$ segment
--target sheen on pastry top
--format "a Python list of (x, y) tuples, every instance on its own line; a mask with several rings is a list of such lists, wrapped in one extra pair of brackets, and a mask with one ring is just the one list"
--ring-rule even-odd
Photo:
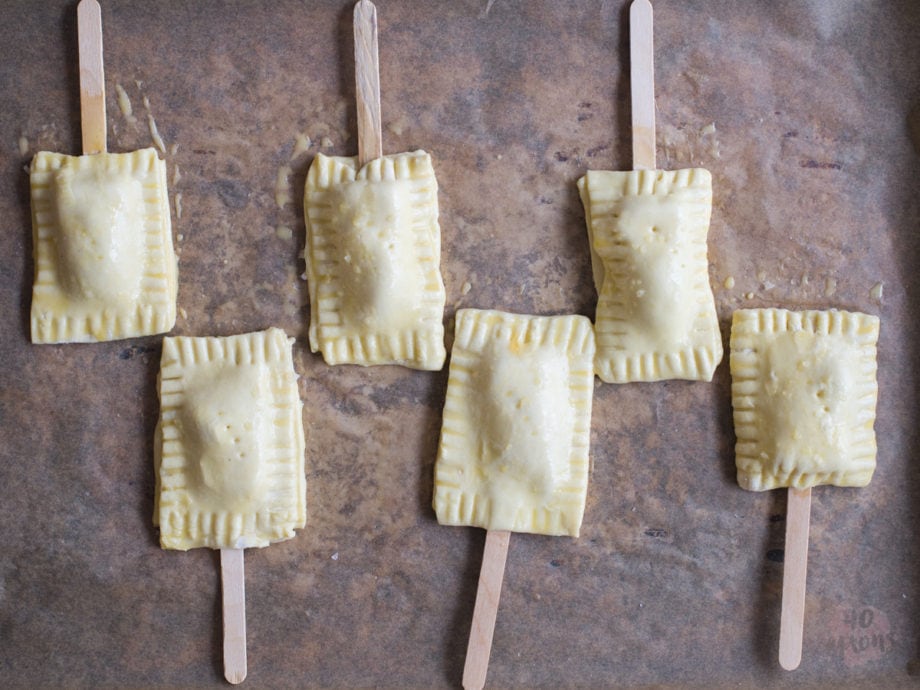
[(161, 409), (155, 442), (156, 502), (153, 522), (159, 525), (162, 548), (186, 550), (194, 547), (229, 548), (261, 547), (294, 536), (294, 530), (305, 525), (304, 432), (296, 378), (291, 353), (292, 341), (279, 328), (228, 337), (168, 337), (164, 339), (159, 385)]
[(597, 346), (595, 369), (601, 380), (618, 383), (670, 379), (710, 380), (723, 355), (721, 336), (708, 274), (707, 239), (712, 203), (711, 174), (702, 168), (671, 171), (590, 171), (576, 183), (585, 209), (598, 302), (595, 323)]
[(33, 160), (30, 175), (35, 263), (36, 267), (31, 310), (31, 330), (33, 343), (82, 342), (103, 341), (168, 332), (176, 320), (177, 264), (173, 249), (165, 164), (151, 148), (128, 153), (75, 156), (40, 151)]
[(755, 492), (780, 487), (806, 488), (823, 484), (857, 487), (869, 484), (876, 464), (875, 415), (877, 397), (876, 368), (876, 345), (880, 328), (877, 316), (835, 310), (794, 312), (782, 309), (749, 309), (734, 312), (730, 345), (733, 414), (737, 440), (736, 449), (737, 480), (741, 487)]
[(440, 524), (477, 526), (489, 529), (578, 536), (584, 510), (588, 479), (590, 422), (593, 391), (594, 334), (589, 320), (581, 316), (525, 316), (485, 310), (463, 309), (458, 311), (435, 475), (434, 507)]
[(320, 351), (328, 364), (353, 363), (364, 365), (399, 364), (418, 369), (437, 370), (442, 367), (446, 356), (442, 318), (446, 296), (440, 272), (440, 231), (438, 221), (437, 184), (429, 155), (422, 151), (381, 157), (358, 169), (356, 158), (316, 156), (307, 175), (304, 200), (307, 231), (305, 257), (311, 305), (309, 336), (312, 352)]

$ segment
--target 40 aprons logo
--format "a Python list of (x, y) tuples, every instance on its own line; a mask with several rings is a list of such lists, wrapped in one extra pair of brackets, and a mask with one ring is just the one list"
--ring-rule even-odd
[(882, 658), (895, 647), (896, 639), (891, 629), (887, 614), (873, 607), (866, 606), (857, 608), (840, 608), (831, 625), (832, 637), (830, 643), (832, 649), (841, 659), (846, 667), (860, 666)]

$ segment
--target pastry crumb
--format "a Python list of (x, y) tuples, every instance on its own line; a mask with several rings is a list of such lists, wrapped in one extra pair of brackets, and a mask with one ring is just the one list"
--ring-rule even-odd
[(19, 152), (21, 156), (26, 156), (29, 151), (29, 143), (28, 139), (24, 136), (20, 136), (18, 140), (18, 146)]
[(292, 160), (302, 154), (308, 151), (308, 150), (312, 145), (312, 141), (309, 136), (302, 133), (298, 133), (295, 138), (295, 144), (291, 158)]
[(461, 289), (461, 295), (465, 295), (469, 293), (472, 287), (471, 282), (467, 281), (462, 284)]
[(402, 115), (387, 125), (387, 129), (395, 135), (400, 137), (406, 129), (408, 123), (407, 122), (405, 116)]
[(735, 285), (735, 280), (733, 276), (729, 275), (724, 279), (723, 284), (726, 289), (732, 289)]
[(834, 295), (836, 291), (837, 285), (837, 280), (829, 277), (825, 281), (825, 289), (824, 293), (826, 297), (830, 297)]
[(883, 282), (878, 282), (871, 288), (869, 294), (871, 298), (881, 303), (883, 296)]
[(283, 209), (288, 204), (292, 201), (288, 184), (288, 178), (293, 170), (288, 166), (282, 166), (278, 171), (275, 184), (275, 200), (279, 209)]
[(286, 226), (281, 225), (275, 229), (275, 233), (278, 238), (282, 240), (288, 240), (292, 239), (293, 235), (292, 229)]

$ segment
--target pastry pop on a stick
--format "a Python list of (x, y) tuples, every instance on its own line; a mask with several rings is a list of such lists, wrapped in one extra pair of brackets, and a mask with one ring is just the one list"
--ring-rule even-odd
[(165, 164), (152, 148), (125, 153), (107, 153), (100, 5), (96, 0), (81, 0), (77, 9), (83, 156), (74, 156), (44, 151), (35, 154), (30, 171), (35, 270), (31, 310), (31, 334), (33, 343), (94, 342), (162, 333), (172, 329), (176, 318), (177, 264), (173, 249)]
[(593, 389), (594, 334), (589, 320), (582, 316), (524, 316), (488, 310), (463, 309), (458, 311), (435, 475), (434, 506), (440, 524), (482, 527), (488, 529), (462, 684), (468, 690), (484, 687), (507, 551), (511, 531), (553, 535), (578, 536), (584, 511), (588, 479), (590, 424)]
[(656, 170), (652, 8), (648, 0), (634, 0), (630, 9), (630, 34), (633, 164), (632, 172), (588, 171), (577, 183), (585, 210), (598, 303), (595, 322), (597, 345), (595, 368), (601, 380), (618, 383), (670, 379), (710, 380), (724, 353), (709, 279), (706, 241), (711, 213), (712, 193), (710, 172), (700, 168), (671, 171)]
[(159, 382), (161, 407), (155, 442), (156, 499), (153, 519), (159, 528), (162, 548), (185, 550), (203, 546), (221, 550), (225, 678), (232, 683), (241, 683), (247, 674), (243, 550), (294, 537), (294, 530), (305, 526), (304, 435), (300, 401), (291, 353), (292, 341), (278, 328), (261, 332), (225, 337), (168, 337), (164, 339)]
[(853, 312), (832, 310), (795, 312), (782, 309), (747, 309), (734, 312), (730, 344), (730, 361), (738, 485), (747, 490), (758, 491), (789, 487), (779, 648), (779, 662), (787, 671), (799, 667), (802, 650), (811, 487), (826, 484), (848, 487), (864, 487), (870, 482), (877, 461), (874, 425), (877, 394), (876, 371), (876, 346), (879, 330), (879, 317)]
[(368, 0), (361, 0), (354, 8), (358, 157), (333, 157), (318, 153), (309, 169), (305, 187), (306, 246), (304, 254), (311, 307), (309, 338), (312, 352), (320, 351), (328, 364), (352, 363), (361, 365), (398, 364), (417, 369), (441, 370), (446, 356), (443, 325), (445, 291), (440, 272), (440, 230), (438, 222), (437, 184), (430, 156), (423, 151), (383, 156), (382, 143), (375, 6)]

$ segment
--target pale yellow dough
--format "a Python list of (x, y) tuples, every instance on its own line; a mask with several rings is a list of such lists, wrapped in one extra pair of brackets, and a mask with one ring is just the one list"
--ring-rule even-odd
[(31, 315), (32, 342), (43, 343), (104, 341), (168, 332), (176, 320), (177, 262), (173, 247), (166, 181), (166, 165), (151, 148), (128, 153), (73, 156), (41, 151), (34, 157), (30, 171), (35, 269)]
[(182, 550), (198, 547), (223, 548), (261, 547), (294, 536), (294, 530), (304, 526), (306, 517), (304, 460), (305, 444), (300, 401), (291, 353), (292, 341), (278, 328), (260, 332), (227, 337), (168, 337), (164, 339), (159, 385), (161, 412), (155, 440), (155, 468), (157, 484), (154, 523), (160, 525), (161, 547)]
[(870, 315), (835, 310), (794, 312), (781, 309), (737, 310), (733, 316), (730, 359), (736, 445), (737, 476), (740, 487), (756, 492), (781, 487), (806, 488), (823, 484), (858, 487), (869, 484), (877, 461), (874, 425), (877, 396), (876, 369), (876, 347), (879, 331), (879, 318)]
[(378, 158), (358, 170), (356, 158), (316, 156), (307, 175), (304, 204), (307, 229), (305, 256), (311, 306), (309, 336), (312, 352), (320, 351), (328, 364), (353, 363), (364, 365), (399, 364), (418, 369), (439, 370), (446, 356), (442, 318), (446, 296), (440, 272), (440, 231), (438, 221), (437, 184), (429, 155), (421, 150)]
[(440, 524), (479, 526), (487, 529), (578, 536), (584, 510), (588, 480), (590, 423), (593, 392), (594, 335), (589, 319), (581, 316), (521, 316), (494, 311), (458, 310), (440, 442), (435, 469), (434, 507)]
[(584, 205), (592, 256), (592, 268), (599, 299), (595, 322), (597, 345), (595, 368), (601, 380), (618, 383), (672, 379), (710, 380), (723, 354), (721, 336), (708, 274), (707, 239), (712, 203), (711, 174), (702, 168), (671, 171), (590, 171), (576, 183)]

